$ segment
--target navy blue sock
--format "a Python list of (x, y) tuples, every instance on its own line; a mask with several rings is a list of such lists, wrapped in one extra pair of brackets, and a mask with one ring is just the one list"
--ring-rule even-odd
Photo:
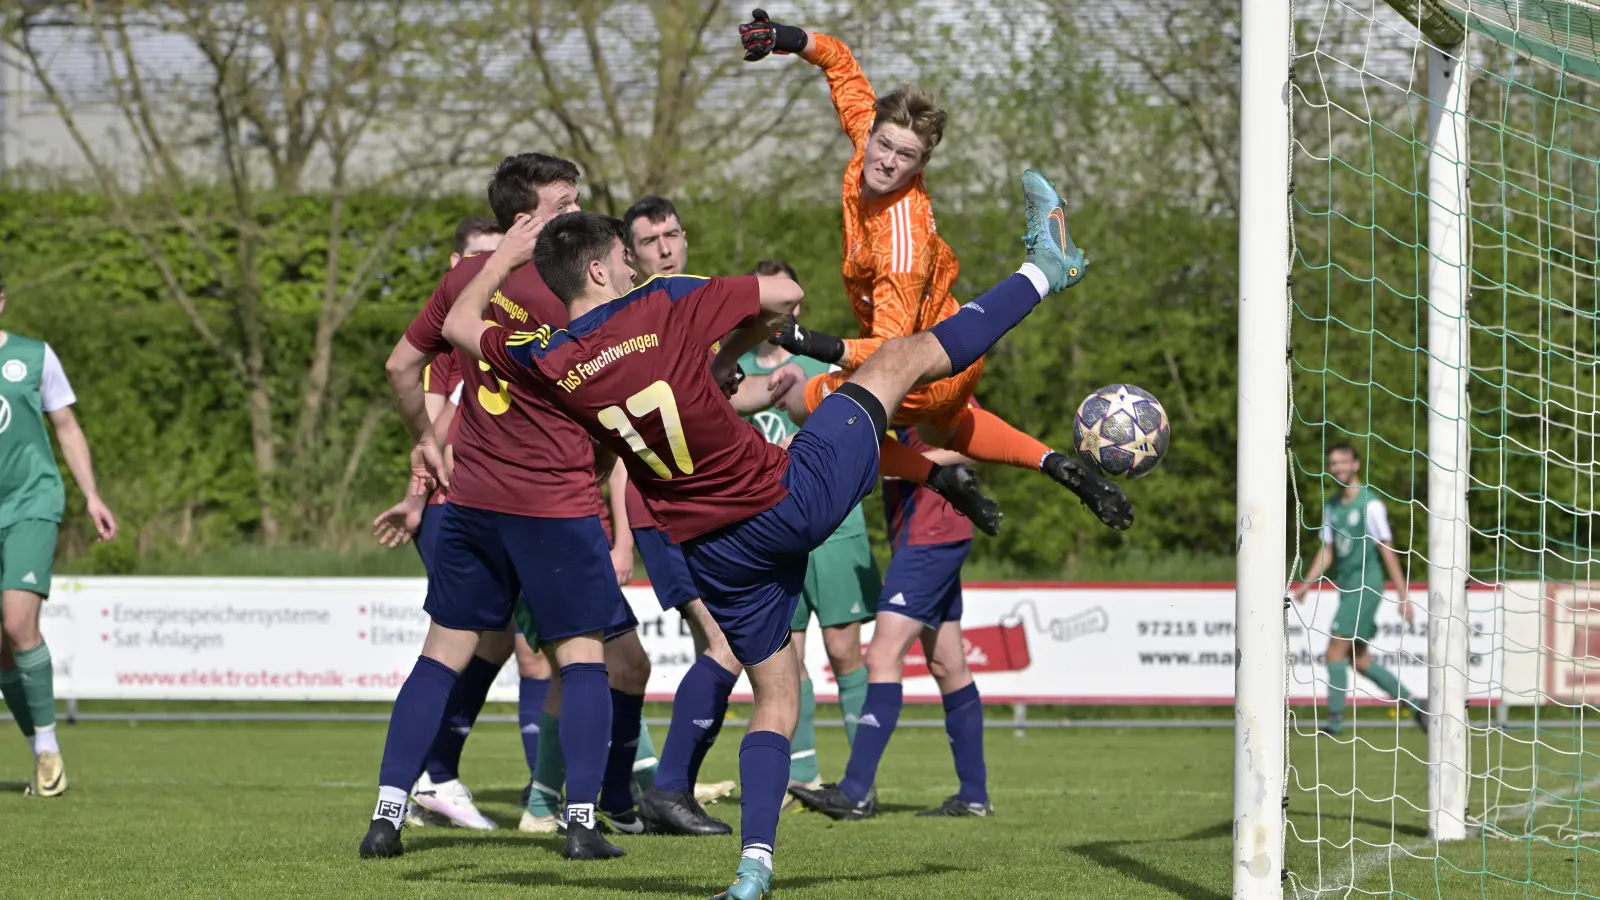
[(444, 664), (420, 655), (410, 674), (397, 695), (390, 719), (379, 776), (379, 786), (398, 788), (408, 793), (422, 772), (428, 750), (439, 730), (452, 690), (458, 679), (458, 674)]
[(472, 729), (501, 666), (475, 655), (458, 678), (448, 701), (444, 720), (429, 751), (425, 768), (433, 782), (440, 783), (458, 778), (460, 758), (467, 738)]
[(938, 340), (950, 358), (953, 374), (961, 372), (977, 361), (1003, 336), (1022, 321), (1042, 299), (1033, 283), (1025, 275), (1015, 274), (959, 309), (955, 314), (928, 329)]
[(518, 721), (527, 764), (531, 776), (536, 769), (538, 757), (540, 733), (540, 722), (551, 683), (550, 679), (522, 678), (519, 685)]
[(874, 783), (877, 770), (901, 713), (903, 691), (900, 683), (869, 683), (866, 698), (857, 726), (857, 731), (844, 778), (838, 786), (857, 803), (866, 798)]
[(605, 663), (572, 663), (561, 668), (563, 694), (559, 730), (560, 746), (567, 765), (567, 809), (570, 815), (574, 806), (585, 807), (591, 822), (593, 809), (600, 792), (607, 755), (606, 750), (611, 731), (612, 709)]
[(789, 739), (778, 733), (767, 731), (750, 731), (744, 736), (739, 753), (739, 765), (741, 800), (741, 843), (746, 856), (765, 854), (769, 867), (782, 805), (787, 790), (791, 747)]
[(714, 669), (711, 673), (716, 679), (716, 691), (711, 698), (713, 702), (713, 725), (700, 734), (692, 755), (689, 768), (688, 783), (691, 787), (698, 784), (700, 772), (705, 759), (714, 745), (722, 729), (729, 704), (729, 697), (737, 681), (737, 677), (709, 658), (703, 656)]
[(654, 786), (664, 791), (677, 792), (690, 789), (694, 783), (691, 779), (714, 741), (728, 706), (728, 697), (737, 679), (708, 655), (701, 654), (680, 682), (674, 697), (671, 724), (663, 747)]
[(601, 798), (601, 810), (613, 814), (625, 813), (634, 807), (632, 792), (632, 771), (638, 748), (640, 721), (644, 699), (643, 695), (631, 695), (612, 689), (609, 694), (612, 710), (609, 748), (605, 764)]
[(976, 682), (943, 697), (946, 729), (960, 786), (957, 798), (966, 803), (988, 803), (983, 742), (983, 708)]

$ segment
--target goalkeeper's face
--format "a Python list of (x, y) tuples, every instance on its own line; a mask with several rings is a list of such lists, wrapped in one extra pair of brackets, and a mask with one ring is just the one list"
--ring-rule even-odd
[(863, 177), (865, 186), (869, 195), (878, 196), (889, 194), (901, 189), (923, 170), (929, 155), (921, 139), (910, 128), (883, 122), (869, 136), (865, 155)]

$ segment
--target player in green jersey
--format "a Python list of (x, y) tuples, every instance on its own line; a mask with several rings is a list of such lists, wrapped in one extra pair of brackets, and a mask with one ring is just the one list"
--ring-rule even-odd
[[(0, 695), (35, 752), (35, 771), (27, 791), (36, 796), (57, 796), (66, 790), (67, 780), (55, 729), (52, 659), (40, 630), (40, 606), (49, 593), (59, 525), (65, 506), (64, 485), (44, 423), (48, 418), (61, 445), (63, 457), (86, 501), (86, 509), (102, 542), (114, 539), (117, 528), (114, 516), (98, 494), (88, 442), (70, 407), (77, 401), (55, 352), (45, 342), (0, 331), (0, 617)], [(5, 309), (4, 286), (0, 282), (0, 313)]]
[(1304, 581), (1294, 592), (1295, 602), (1303, 602), (1310, 587), (1326, 576), (1338, 590), (1339, 598), (1326, 655), (1329, 686), (1327, 721), (1322, 730), (1331, 735), (1339, 735), (1350, 682), (1349, 662), (1353, 653), (1356, 670), (1412, 711), (1416, 724), (1426, 731), (1425, 704), (1414, 697), (1393, 672), (1373, 660), (1367, 642), (1377, 633), (1376, 615), (1383, 598), (1385, 576), (1396, 585), (1402, 615), (1407, 622), (1414, 620), (1414, 606), (1409, 600), (1406, 580), (1393, 544), (1393, 536), (1384, 505), (1378, 493), (1360, 480), (1360, 455), (1348, 444), (1337, 444), (1327, 451), (1327, 470), (1342, 488), (1325, 500), (1321, 548)]
[[(867, 689), (867, 674), (861, 650), (861, 623), (873, 619), (882, 582), (867, 535), (864, 512), (859, 504), (826, 542), (811, 552), (801, 599), (791, 625), (791, 638), (803, 663), (807, 630), (814, 615), (821, 627), (828, 659), (838, 686), (838, 698), (848, 739), (852, 744)], [(786, 445), (800, 429), (782, 410), (767, 407), (771, 402), (761, 377), (790, 362), (803, 368), (807, 378), (834, 370), (836, 366), (790, 353), (769, 340), (740, 359), (739, 366), (752, 379), (732, 398), (736, 409), (761, 430), (770, 442)], [(816, 788), (822, 785), (815, 749), (815, 696), (810, 674), (802, 668), (800, 717), (791, 742), (791, 785)], [(797, 276), (793, 269), (782, 260), (769, 260), (758, 263), (750, 274)]]

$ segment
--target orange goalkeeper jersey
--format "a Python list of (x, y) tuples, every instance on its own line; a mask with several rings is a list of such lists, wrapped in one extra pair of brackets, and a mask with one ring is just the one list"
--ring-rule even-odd
[(812, 32), (809, 59), (825, 73), (842, 127), (856, 149), (843, 177), (843, 283), (861, 328), (860, 337), (845, 341), (846, 353), (840, 364), (848, 371), (858, 367), (886, 340), (924, 330), (955, 313), (960, 306), (950, 292), (959, 272), (959, 263), (949, 245), (936, 233), (933, 213), (922, 173), (893, 194), (867, 199), (862, 196), (865, 149), (875, 116), (876, 95), (847, 46), (835, 38)]

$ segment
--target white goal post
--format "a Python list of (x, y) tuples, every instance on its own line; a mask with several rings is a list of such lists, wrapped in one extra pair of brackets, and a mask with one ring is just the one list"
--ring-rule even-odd
[[(1237, 491), (1237, 623), (1233, 884), (1235, 900), (1276, 900), (1284, 895), (1289, 742), (1286, 595), (1295, 545), (1286, 486), (1294, 476), (1289, 455), (1292, 251), (1294, 6), (1284, 0), (1243, 0), (1242, 24)], [(1468, 837), (1468, 521), (1468, 332), (1464, 313), (1469, 284), (1466, 137), (1467, 67), (1451, 56), (1452, 44), (1438, 42), (1428, 50), (1427, 267), (1427, 534), (1428, 706), (1429, 710), (1427, 822), (1430, 840), (1449, 841)], [(1403, 14), (1449, 39), (1460, 23), (1431, 0), (1390, 0)]]

